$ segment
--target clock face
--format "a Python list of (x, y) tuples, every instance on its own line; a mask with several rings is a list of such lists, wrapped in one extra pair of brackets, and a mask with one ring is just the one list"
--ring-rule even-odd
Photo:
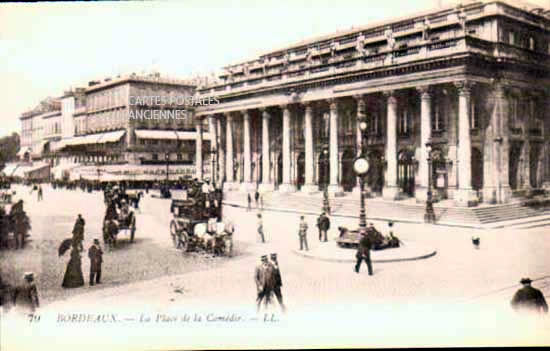
[(369, 167), (368, 161), (366, 159), (362, 158), (358, 158), (354, 163), (354, 170), (357, 174), (361, 175), (366, 173), (368, 171)]

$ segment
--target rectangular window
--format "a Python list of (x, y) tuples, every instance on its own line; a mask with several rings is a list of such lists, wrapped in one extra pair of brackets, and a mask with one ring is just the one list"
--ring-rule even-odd
[(152, 160), (154, 161), (158, 161), (158, 154), (154, 153), (153, 155), (152, 153)]
[(409, 111), (405, 108), (402, 112), (400, 116), (399, 115), (398, 130), (399, 134), (405, 136), (409, 134), (410, 126), (410, 116)]

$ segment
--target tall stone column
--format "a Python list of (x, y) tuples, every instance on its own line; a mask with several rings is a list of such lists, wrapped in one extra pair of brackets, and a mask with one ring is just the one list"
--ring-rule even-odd
[(260, 110), (262, 114), (262, 178), (262, 182), (259, 187), (260, 192), (274, 191), (274, 183), (270, 176), (270, 167), (271, 169), (270, 160), (270, 141), (269, 137), (270, 133), (270, 115), (266, 108)]
[[(521, 163), (520, 178), (521, 184), (521, 188), (525, 190), (531, 190), (530, 177), (530, 148), (531, 146), (529, 140), (524, 140), (522, 145), (521, 158), (520, 157)], [(523, 129), (527, 132), (528, 128), (527, 126)]]
[(234, 162), (233, 139), (233, 117), (230, 113), (226, 113), (226, 161), (225, 165), (226, 177), (226, 182), (224, 185), (224, 190), (231, 190), (234, 186), (234, 165), (233, 160)]
[(291, 135), (290, 126), (290, 110), (289, 105), (282, 105), (281, 107), (283, 111), (283, 141), (282, 150), (283, 172), (283, 183), (279, 187), (279, 192), (292, 192), (296, 190), (295, 185), (291, 183), (291, 148), (290, 139)]
[(301, 189), (302, 192), (311, 193), (318, 191), (318, 187), (314, 181), (314, 156), (313, 149), (314, 151), (313, 132), (313, 108), (312, 103), (305, 103), (304, 130), (305, 154), (305, 183)]
[(472, 189), (471, 182), (471, 149), (470, 126), (470, 115), (471, 91), (472, 83), (465, 81), (455, 83), (459, 91), (458, 122), (458, 166), (458, 189), (456, 190), (454, 199), (457, 206), (476, 206), (478, 201), (476, 192)]
[(201, 119), (200, 117), (196, 119), (196, 151), (196, 177), (200, 182), (203, 178), (203, 169), (202, 148), (203, 144), (202, 125), (202, 117)]
[(219, 182), (219, 178), (217, 172), (216, 155), (218, 151), (218, 145), (217, 140), (218, 142), (217, 134), (216, 123), (214, 115), (209, 115), (208, 119), (209, 123), (210, 145), (210, 179), (212, 184)]
[(221, 119), (219, 116), (216, 120), (216, 126), (217, 132), (216, 134), (217, 138), (217, 142), (218, 148), (217, 146), (218, 168), (218, 178), (217, 180), (218, 184), (223, 184), (225, 176), (225, 155), (224, 148), (222, 145), (222, 124)]
[(339, 161), (338, 128), (339, 124), (338, 103), (337, 99), (330, 99), (329, 102), (330, 113), (329, 132), (329, 154), (330, 176), (330, 182), (327, 190), (329, 194), (341, 193), (343, 190), (339, 183)]
[(397, 130), (396, 132), (397, 124), (397, 99), (393, 90), (385, 93), (387, 100), (387, 128), (385, 157), (387, 164), (385, 176), (385, 185), (383, 189), (383, 198), (386, 199), (393, 200), (397, 199), (399, 193), (399, 189), (397, 186)]
[(420, 188), (415, 190), (415, 196), (418, 201), (426, 201), (430, 176), (428, 160), (429, 156), (426, 144), (431, 136), (432, 99), (432, 92), (429, 85), (416, 88), (420, 94), (421, 104), (420, 138), (420, 157), (419, 168)]
[(251, 163), (251, 150), (250, 127), (250, 115), (247, 109), (242, 111), (243, 119), (243, 154), (244, 162), (243, 167), (244, 169), (243, 182), (241, 185), (241, 191), (246, 192), (250, 191), (254, 189), (254, 185), (251, 178), (252, 174)]

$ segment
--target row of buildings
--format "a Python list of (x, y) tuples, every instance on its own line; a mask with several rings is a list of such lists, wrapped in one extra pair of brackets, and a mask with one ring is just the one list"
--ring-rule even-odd
[[(68, 90), (60, 97), (46, 99), (35, 108), (21, 115), (21, 148), (18, 154), (22, 162), (33, 164), (24, 168), (31, 178), (53, 177), (58, 178), (113, 180), (151, 180), (176, 179), (182, 176), (195, 176), (196, 141), (199, 136), (207, 148), (211, 139), (208, 125), (201, 119), (195, 119), (192, 102), (196, 87), (184, 81), (165, 78), (157, 74), (140, 76), (132, 75), (89, 82), (87, 87)], [(201, 158), (206, 161), (210, 158), (208, 154)]]
[[(425, 202), (430, 183), (439, 198), (452, 199), (458, 206), (470, 206), (482, 203), (507, 203), (510, 199), (550, 185), (550, 20), (548, 9), (515, 6), (504, 1), (480, 1), (430, 11), (301, 42), (225, 68), (218, 83), (198, 88), (157, 79), (130, 77), (92, 83), (87, 88), (75, 90), (21, 116), (23, 155), (52, 159), (54, 163), (115, 163), (146, 166), (164, 163), (163, 154), (168, 151), (171, 163), (195, 163), (195, 177), (207, 174), (232, 189), (294, 192), (313, 192), (326, 189), (333, 194), (358, 190), (358, 181), (352, 167), (363, 142), (360, 121), (367, 122), (367, 148), (370, 167), (366, 183), (372, 195), (392, 199), (412, 197)], [(157, 95), (162, 94), (180, 94), (215, 100), (216, 104), (196, 106), (188, 118), (181, 122), (134, 121), (127, 114), (138, 107), (130, 105), (130, 96)]]

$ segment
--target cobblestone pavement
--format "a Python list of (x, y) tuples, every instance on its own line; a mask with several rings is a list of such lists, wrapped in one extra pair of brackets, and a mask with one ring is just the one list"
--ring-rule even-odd
[[(169, 201), (148, 197), (143, 198), (136, 237), (143, 241), (142, 246), (130, 247), (124, 253), (129, 261), (142, 250), (155, 257), (149, 262), (159, 265), (202, 265), (200, 269), (177, 270), (166, 276), (141, 278), (135, 274), (128, 280), (110, 263), (108, 254), (104, 267), (106, 284), (100, 289), (87, 289), (69, 299), (52, 302), (45, 310), (69, 310), (75, 306), (97, 309), (109, 306), (129, 310), (202, 308), (224, 310), (242, 308), (252, 313), (255, 308), (254, 268), (262, 254), (278, 253), (283, 282), (283, 291), (288, 310), (295, 315), (294, 322), (317, 326), (313, 333), (320, 336), (371, 333), (399, 329), (401, 341), (378, 343), (378, 339), (362, 342), (350, 336), (350, 346), (401, 346), (451, 345), (536, 344), (550, 342), (548, 332), (540, 334), (540, 328), (529, 329), (533, 333), (519, 332), (517, 325), (501, 324), (510, 317), (509, 302), (523, 277), (532, 277), (534, 286), (540, 288), (550, 299), (550, 242), (547, 238), (547, 227), (521, 231), (511, 229), (487, 230), (453, 228), (420, 224), (397, 223), (393, 231), (405, 244), (416, 243), (436, 248), (437, 254), (430, 258), (417, 261), (382, 263), (374, 265), (374, 276), (369, 276), (364, 265), (360, 274), (354, 272), (352, 263), (325, 262), (304, 258), (292, 252), (299, 244), (297, 235), (299, 216), (293, 213), (263, 212), (267, 243), (259, 243), (256, 232), (256, 209), (225, 207), (224, 215), (235, 220), (236, 231), (234, 239), (237, 255), (232, 258), (215, 258), (208, 264), (197, 263), (173, 249), (168, 233)], [(45, 191), (45, 197), (52, 196), (56, 204), (47, 205), (28, 203), (29, 213), (57, 214), (58, 221), (72, 225), (73, 215), (65, 217), (66, 210), (61, 199), (81, 199), (71, 209), (85, 212), (87, 221), (87, 240), (91, 242), (91, 233), (98, 230), (103, 208), (100, 193), (88, 194)], [(309, 226), (308, 238), (311, 249), (321, 245), (335, 245), (333, 240), (339, 225), (356, 226), (356, 219), (339, 217), (332, 220), (328, 243), (319, 243), (314, 216), (305, 216)], [(474, 235), (481, 238), (479, 250), (473, 247), (471, 240)], [(387, 228), (387, 222), (373, 221), (376, 227), (384, 232)], [(368, 333), (357, 329), (363, 322), (370, 325)], [(318, 337), (306, 345), (316, 345), (324, 338)], [(40, 234), (33, 229), (33, 240), (40, 241)], [(415, 338), (428, 335), (435, 336), (428, 340)], [(544, 327), (548, 328), (548, 318), (544, 318)]]

